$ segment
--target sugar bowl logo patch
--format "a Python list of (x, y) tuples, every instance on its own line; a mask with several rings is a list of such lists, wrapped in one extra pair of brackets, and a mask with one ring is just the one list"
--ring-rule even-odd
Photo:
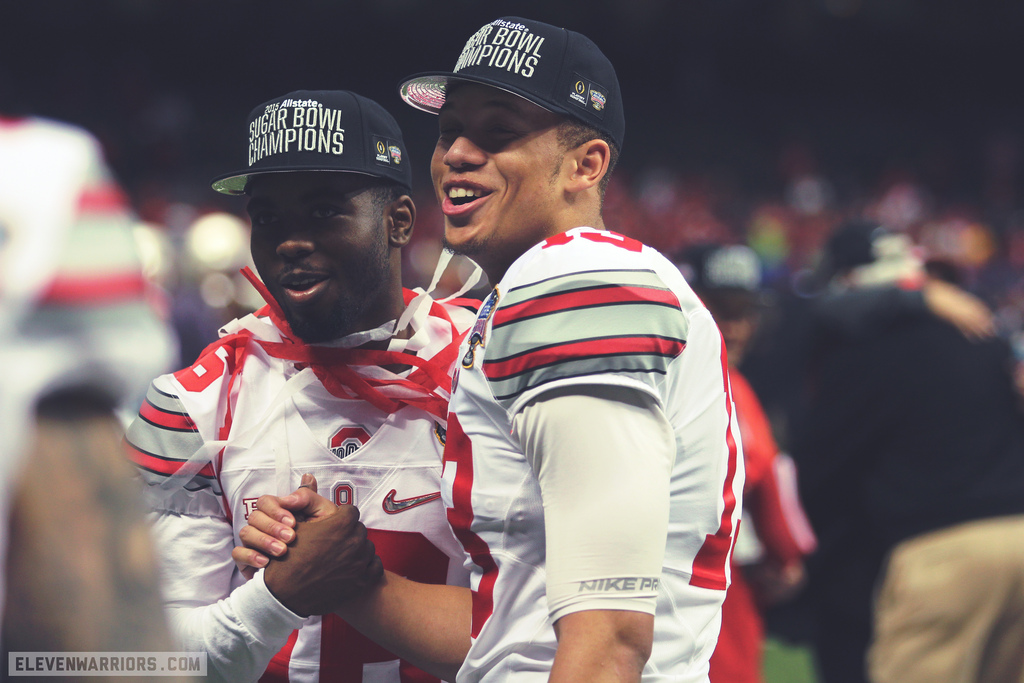
[(342, 428), (332, 436), (329, 442), (329, 450), (339, 458), (343, 459), (351, 455), (369, 440), (370, 436), (368, 432), (363, 428), (358, 426), (347, 426)]
[(401, 149), (396, 145), (391, 144), (388, 148), (388, 152), (394, 165), (400, 165), (402, 157)]
[(402, 156), (401, 149), (397, 143), (382, 137), (377, 136), (373, 136), (374, 144), (373, 152), (375, 162), (381, 165), (388, 166), (397, 166), (401, 164)]
[(487, 323), (493, 312), (498, 300), (498, 290), (494, 289), (481, 308), (477, 320), (471, 333), (468, 339), (468, 349), (462, 360), (462, 367), (467, 369), (472, 368), (475, 362), (475, 348), (484, 344)]

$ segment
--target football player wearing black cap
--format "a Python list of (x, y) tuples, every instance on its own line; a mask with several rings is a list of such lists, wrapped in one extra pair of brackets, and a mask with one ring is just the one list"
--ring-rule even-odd
[[(401, 251), (412, 233), (416, 210), (410, 196), (411, 174), (402, 136), (394, 119), (377, 103), (347, 91), (299, 91), (261, 104), (251, 112), (246, 129), (248, 165), (213, 182), (215, 190), (246, 197), (252, 225), (251, 252), (260, 277), (248, 274), (268, 306), (228, 324), (192, 367), (155, 379), (126, 441), (151, 494), (156, 538), (165, 555), (164, 590), (173, 629), (186, 650), (207, 652), (212, 679), (280, 681), (359, 680), (367, 670), (379, 681), (432, 680), (364, 638), (328, 612), (363, 581), (321, 589), (316, 605), (294, 593), (295, 581), (279, 581), (273, 566), (246, 582), (231, 558), (239, 533), (260, 496), (294, 490), (304, 473), (315, 473), (321, 491), (346, 512), (333, 518), (368, 573), (365, 582), (380, 578), (380, 566), (425, 583), (465, 582), (462, 555), (440, 502), (441, 451), (450, 387), (450, 370), (462, 334), (472, 322), (472, 313), (401, 287)], [(305, 566), (310, 577), (326, 566), (324, 562)]]

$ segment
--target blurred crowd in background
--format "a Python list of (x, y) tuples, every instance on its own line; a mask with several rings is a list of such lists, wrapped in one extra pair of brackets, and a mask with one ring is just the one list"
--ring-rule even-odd
[(255, 104), (295, 88), (348, 88), (378, 100), (395, 114), (409, 141), (420, 215), (414, 241), (406, 254), (408, 284), (428, 284), (439, 247), (440, 221), (429, 186), (427, 163), (436, 133), (435, 120), (400, 104), (395, 88), (400, 77), (454, 60), (449, 35), (460, 35), (493, 14), (520, 14), (571, 27), (593, 37), (616, 65), (626, 101), (627, 137), (607, 199), (607, 224), (673, 255), (703, 240), (749, 244), (765, 262), (766, 286), (784, 296), (799, 292), (800, 271), (812, 267), (827, 233), (846, 217), (870, 216), (912, 236), (928, 256), (954, 264), (964, 285), (996, 309), (1003, 335), (1018, 335), (1024, 315), (1024, 94), (1011, 83), (1012, 66), (1020, 62), (1024, 7), (1018, 3), (905, 0), (648, 0), (552, 3), (535, 0), (489, 4), (485, 11), (468, 0), (453, 0), (444, 11), (422, 0), (341, 3), (313, 0), (287, 6), (267, 2), (122, 0), (82, 3), (65, 0), (5, 4), (0, 30), (0, 113), (36, 113), (79, 124), (97, 135), (142, 224), (153, 275), (163, 286), (182, 335), (183, 362), (189, 362), (225, 318), (258, 303), (236, 272), (247, 258), (243, 202), (210, 191), (209, 179), (240, 162), (235, 157), (245, 115)]
[[(1020, 171), (1020, 156), (1015, 141), (1003, 141), (987, 150), (990, 164), (983, 202), (950, 201), (922, 178), (921, 170), (909, 167), (893, 170), (856, 193), (844, 192), (837, 180), (818, 170), (813, 149), (800, 144), (779, 151), (777, 191), (752, 194), (712, 174), (685, 174), (666, 167), (622, 168), (613, 178), (606, 199), (607, 224), (672, 256), (700, 243), (748, 244), (761, 258), (767, 288), (781, 297), (806, 295), (805, 276), (815, 266), (825, 239), (840, 222), (855, 217), (869, 217), (913, 238), (925, 259), (947, 263), (963, 286), (983, 298), (996, 312), (1000, 333), (1024, 348), (1024, 211), (1015, 207), (1012, 191)], [(248, 228), (241, 199), (232, 211), (206, 203), (163, 202), (152, 198), (142, 212), (139, 232), (153, 277), (163, 287), (182, 336), (184, 362), (189, 362), (214, 335), (218, 326), (242, 310), (263, 304), (237, 271), (248, 263)], [(421, 189), (415, 198), (419, 213), (414, 239), (405, 252), (406, 281), (413, 286), (427, 286), (441, 249), (442, 219), (430, 190)], [(454, 265), (443, 286), (455, 290), (455, 281), (468, 274)]]
[[(1001, 334), (1024, 359), (1024, 92), (1012, 82), (1012, 68), (1021, 62), (1024, 4), (987, 0), (611, 0), (556, 3), (540, 0), (485, 3), (451, 0), (443, 8), (422, 0), (266, 2), (262, 0), (94, 0), (40, 0), (3, 4), (0, 16), (0, 116), (41, 115), (80, 125), (97, 136), (137, 218), (135, 234), (158, 304), (178, 334), (180, 357), (173, 367), (189, 366), (222, 324), (264, 304), (238, 270), (251, 264), (244, 200), (216, 194), (209, 179), (238, 165), (246, 113), (258, 103), (290, 90), (346, 88), (376, 99), (394, 113), (405, 133), (414, 170), (417, 220), (412, 243), (403, 251), (406, 286), (427, 286), (441, 250), (442, 218), (429, 184), (428, 161), (436, 134), (436, 119), (401, 105), (394, 88), (400, 78), (417, 71), (452, 66), (454, 37), (501, 14), (529, 16), (584, 32), (616, 63), (625, 100), (627, 131), (623, 155), (606, 194), (604, 217), (607, 227), (647, 243), (674, 259), (700, 243), (746, 244), (759, 256), (764, 274), (763, 323), (741, 368), (762, 400), (783, 451), (791, 447), (785, 416), (797, 392), (790, 312), (815, 293), (811, 276), (828, 236), (848, 219), (869, 218), (911, 238), (922, 257), (992, 307)], [(454, 292), (472, 268), (456, 260), (439, 289)]]

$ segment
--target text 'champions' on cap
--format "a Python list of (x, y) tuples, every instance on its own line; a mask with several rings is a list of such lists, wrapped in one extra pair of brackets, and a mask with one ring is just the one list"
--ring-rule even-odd
[(592, 41), (581, 34), (539, 22), (517, 17), (504, 17), (484, 25), (466, 42), (453, 70), (449, 72), (428, 72), (412, 75), (399, 85), (399, 94), (407, 104), (430, 113), (438, 113), (445, 101), (447, 84), (451, 81), (467, 81), (495, 87), (518, 95), (548, 110), (577, 119), (608, 135), (621, 150), (625, 127), (619, 83), (612, 64)]
[(400, 128), (392, 115), (374, 101), (349, 91), (296, 91), (261, 104), (252, 110), (247, 120), (247, 167), (216, 178), (212, 184), (214, 190), (227, 194), (243, 195), (251, 176), (269, 173), (308, 171), (327, 171), (357, 173), (391, 180), (411, 190), (412, 173)]

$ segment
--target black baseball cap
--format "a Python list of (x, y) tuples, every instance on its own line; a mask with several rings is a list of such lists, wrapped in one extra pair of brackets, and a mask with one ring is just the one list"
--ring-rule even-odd
[(762, 269), (759, 257), (752, 249), (744, 245), (727, 245), (712, 243), (697, 245), (689, 248), (674, 260), (676, 265), (692, 288), (710, 309), (718, 321), (742, 318), (755, 313), (758, 307), (766, 303), (762, 288)]
[(619, 83), (612, 64), (590, 39), (579, 33), (540, 22), (516, 17), (503, 17), (486, 24), (473, 34), (466, 43), (452, 71), (425, 72), (408, 77), (399, 87), (400, 95), (405, 102), (426, 112), (437, 114), (445, 101), (447, 84), (451, 81), (467, 81), (495, 87), (520, 96), (545, 109), (577, 119), (608, 135), (621, 150), (625, 126)]
[(875, 241), (891, 233), (880, 223), (871, 219), (855, 218), (846, 221), (837, 226), (830, 235), (824, 245), (814, 268), (806, 273), (800, 284), (800, 288), (810, 293), (822, 290), (827, 287), (832, 279), (857, 267), (873, 263), (876, 259)]
[(677, 260), (677, 265), (692, 288), (703, 291), (724, 290), (755, 292), (760, 291), (762, 280), (762, 270), (759, 257), (752, 249), (744, 245), (702, 244), (687, 249)]
[(836, 274), (848, 271), (856, 267), (872, 263), (876, 260), (875, 241), (891, 233), (879, 222), (867, 219), (854, 219), (841, 224), (829, 237), (824, 247), (823, 256), (823, 268), (827, 270), (827, 276), (831, 277)]
[(349, 91), (299, 90), (265, 102), (254, 108), (247, 119), (248, 165), (243, 169), (215, 178), (211, 186), (218, 192), (236, 195), (244, 194), (249, 178), (258, 174), (304, 171), (329, 171), (358, 173), (391, 180), (411, 190), (412, 173), (401, 131), (392, 115), (374, 101)]

